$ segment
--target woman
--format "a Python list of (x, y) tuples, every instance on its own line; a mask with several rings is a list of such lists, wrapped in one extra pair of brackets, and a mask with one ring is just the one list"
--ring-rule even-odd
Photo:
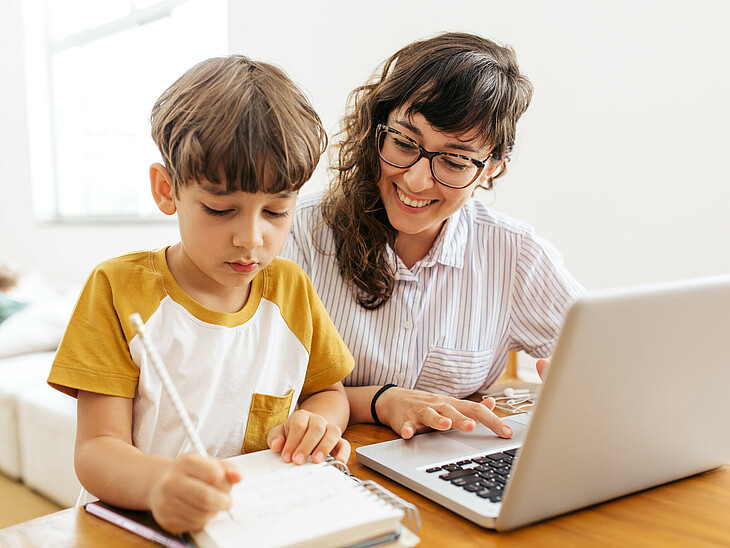
[(473, 34), (450, 33), (410, 44), (388, 59), (371, 81), (353, 92), (343, 124), (335, 179), (327, 194), (300, 199), (290, 238), (281, 254), (298, 262), (305, 269), (356, 361), (355, 369), (345, 382), (351, 409), (351, 422), (383, 422), (405, 438), (428, 429), (472, 431), (479, 420), (504, 438), (512, 433), (491, 411), (493, 400), (478, 403), (461, 399), (489, 386), (505, 367), (510, 350), (524, 350), (536, 357), (549, 357), (568, 304), (584, 290), (564, 268), (561, 257), (549, 243), (535, 235), (531, 227), (490, 210), (471, 197), (476, 187), (491, 188), (495, 178), (502, 175), (514, 143), (516, 123), (531, 101), (532, 85), (519, 71), (513, 51)]

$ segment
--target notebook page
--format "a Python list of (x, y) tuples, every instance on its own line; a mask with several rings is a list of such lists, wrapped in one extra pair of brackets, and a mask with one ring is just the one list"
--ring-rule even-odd
[(338, 546), (372, 538), (397, 529), (404, 513), (360, 487), (356, 481), (332, 465), (308, 463), (300, 466), (283, 463), (277, 453), (263, 451), (229, 459), (238, 465), (243, 480), (232, 489), (233, 505), (231, 512), (233, 519), (226, 513), (220, 513), (205, 529), (205, 535), (195, 535), (196, 543), (204, 547), (213, 546), (224, 548), (244, 545), (262, 547), (293, 546)]

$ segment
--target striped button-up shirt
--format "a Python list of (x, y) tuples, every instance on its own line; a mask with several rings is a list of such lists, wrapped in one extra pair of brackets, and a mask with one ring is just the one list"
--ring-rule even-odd
[(471, 199), (447, 220), (429, 253), (409, 270), (389, 247), (390, 258), (395, 264), (396, 280), (392, 296), (386, 304), (375, 310), (364, 309), (357, 303), (350, 288), (340, 277), (332, 231), (322, 220), (319, 205), (322, 193), (300, 197), (290, 235), (280, 255), (295, 261), (306, 271), (338, 330), (355, 358), (355, 369), (344, 381), (349, 386), (394, 384), (462, 398), (490, 385), (504, 369), (510, 350), (523, 350), (535, 357), (547, 357), (551, 354), (567, 307), (584, 290), (567, 271), (559, 254), (550, 243), (536, 235), (530, 226), (488, 209), (480, 200)]

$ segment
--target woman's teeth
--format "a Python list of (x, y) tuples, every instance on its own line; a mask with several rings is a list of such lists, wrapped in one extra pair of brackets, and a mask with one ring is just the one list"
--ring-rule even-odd
[(399, 198), (403, 203), (411, 207), (421, 208), (433, 202), (435, 200), (412, 200), (406, 196), (396, 187), (396, 191)]

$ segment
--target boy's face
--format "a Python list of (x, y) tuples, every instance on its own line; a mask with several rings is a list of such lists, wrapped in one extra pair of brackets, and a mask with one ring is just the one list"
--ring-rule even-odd
[(246, 297), (251, 280), (276, 257), (283, 246), (291, 228), (297, 196), (297, 192), (277, 194), (233, 192), (227, 193), (223, 184), (218, 185), (203, 181), (197, 183), (193, 182), (178, 189), (177, 196), (170, 195), (168, 211), (158, 203), (163, 212), (170, 214), (170, 208), (177, 213), (181, 242), (176, 257), (173, 273), (181, 287), (190, 293), (189, 288), (195, 286), (193, 293), (205, 292), (211, 296), (217, 293), (230, 296), (240, 287)]

